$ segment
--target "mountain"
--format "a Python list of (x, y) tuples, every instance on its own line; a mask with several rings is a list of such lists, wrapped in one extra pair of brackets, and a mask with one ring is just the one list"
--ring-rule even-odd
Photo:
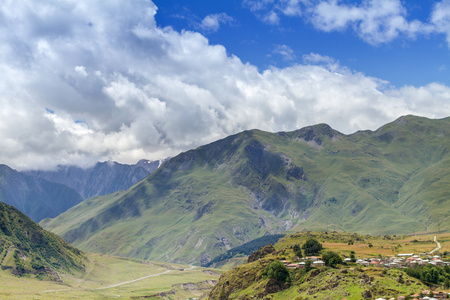
[(62, 184), (47, 181), (47, 180), (24, 174), (14, 170), (5, 165), (0, 165), (0, 200), (19, 209), (21, 211), (37, 222), (47, 217), (55, 217), (61, 213), (81, 202), (83, 199), (76, 191)]
[(57, 170), (51, 171), (46, 171), (40, 170), (23, 172), (26, 174), (44, 179), (48, 181), (63, 184), (77, 191), (85, 199), (100, 195), (107, 195), (122, 190), (126, 190), (147, 176), (158, 168), (165, 160), (159, 161), (140, 160), (137, 164), (133, 165), (122, 164), (110, 161), (106, 162), (99, 162), (92, 167), (88, 168), (83, 168), (75, 166), (58, 166)]
[(85, 257), (83, 253), (69, 245), (63, 240), (54, 234), (44, 230), (41, 227), (15, 208), (0, 201), (0, 265), (2, 270), (11, 269), (12, 273), (16, 275), (35, 274), (42, 278), (58, 279), (58, 275), (54, 271), (65, 271), (82, 270), (85, 262)]
[(450, 174), (450, 118), (435, 120), (412, 116), (405, 116), (374, 131), (360, 131), (347, 136), (322, 123), (290, 132), (269, 133), (257, 130), (246, 131), (181, 154), (171, 159), (149, 176), (126, 192), (90, 199), (52, 220), (46, 220), (44, 227), (62, 236), (66, 241), (83, 250), (147, 259), (204, 264), (219, 254), (258, 237), (283, 231), (322, 230), (334, 230), (378, 234), (394, 234), (433, 230), (450, 230), (450, 202), (449, 198)]

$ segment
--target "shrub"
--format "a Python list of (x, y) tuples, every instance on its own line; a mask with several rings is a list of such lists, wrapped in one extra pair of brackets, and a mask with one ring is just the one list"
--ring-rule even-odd
[(327, 266), (334, 267), (339, 264), (342, 264), (342, 258), (336, 252), (328, 251), (322, 255), (322, 259), (325, 263)]
[(304, 250), (304, 254), (308, 256), (313, 255), (318, 255), (319, 253), (322, 249), (322, 244), (318, 241), (316, 239), (310, 238), (302, 245), (302, 247)]
[(289, 276), (289, 272), (283, 263), (279, 261), (273, 261), (267, 265), (263, 273), (263, 275), (268, 277), (269, 278), (278, 280), (280, 282), (286, 282), (286, 280)]

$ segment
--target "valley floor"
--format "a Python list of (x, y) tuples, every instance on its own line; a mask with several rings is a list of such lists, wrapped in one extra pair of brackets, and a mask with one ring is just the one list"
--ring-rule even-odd
[(61, 282), (42, 281), (31, 277), (15, 277), (8, 271), (0, 271), (0, 299), (112, 299), (116, 298), (127, 299), (137, 299), (158, 294), (167, 294), (172, 299), (187, 299), (191, 297), (198, 297), (208, 292), (218, 280), (221, 270), (206, 269), (198, 267), (159, 263), (114, 257), (98, 254), (88, 254), (89, 262), (85, 273), (73, 274), (60, 274)]

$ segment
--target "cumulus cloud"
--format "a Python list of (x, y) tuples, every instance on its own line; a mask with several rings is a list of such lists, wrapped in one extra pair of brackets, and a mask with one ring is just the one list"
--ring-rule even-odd
[(211, 14), (206, 16), (202, 21), (199, 26), (202, 30), (209, 32), (215, 32), (219, 30), (221, 24), (225, 24), (233, 22), (233, 18), (229, 16), (225, 13), (219, 13), (217, 14)]
[(446, 39), (449, 49), (450, 47), (450, 1), (448, 0), (444, 0), (440, 2), (438, 2), (434, 5), (433, 10), (431, 16), (431, 22), (435, 28), (435, 31), (442, 33), (446, 35)]
[[(442, 117), (450, 114), (450, 88), (436, 83), (421, 87), (392, 87), (385, 81), (349, 70), (329, 57), (312, 54), (304, 57), (304, 63), (287, 68), (271, 68), (261, 71), (251, 64), (244, 64), (237, 56), (229, 56), (223, 46), (210, 44), (201, 33), (190, 31), (178, 32), (169, 27), (163, 29), (157, 25), (154, 17), (157, 12), (156, 5), (146, 0), (105, 2), (72, 0), (47, 2), (25, 1), (5, 1), (0, 4), (1, 23), (0, 32), (0, 106), (0, 138), (2, 142), (0, 161), (17, 169), (48, 168), (61, 164), (89, 165), (99, 160), (115, 160), (125, 163), (133, 163), (142, 158), (164, 158), (246, 129), (258, 128), (269, 131), (292, 130), (323, 121), (346, 134), (362, 129), (373, 129), (404, 114), (410, 113), (432, 117)], [(436, 16), (436, 22), (446, 19)]]
[(417, 20), (409, 20), (407, 11), (400, 0), (364, 0), (359, 3), (347, 3), (341, 0), (326, 0), (322, 1), (308, 0), (244, 0), (243, 5), (249, 9), (264, 22), (273, 25), (279, 25), (283, 16), (302, 18), (306, 22), (310, 23), (317, 29), (326, 32), (352, 30), (364, 41), (373, 45), (377, 45), (390, 42), (400, 37), (404, 38), (413, 39), (420, 35), (439, 34), (444, 34), (450, 49), (450, 0), (439, 1), (434, 4), (428, 21), (424, 22)]
[(426, 33), (431, 31), (431, 27), (417, 20), (409, 22), (406, 18), (407, 13), (400, 0), (376, 0), (364, 1), (359, 5), (349, 5), (341, 4), (336, 0), (331, 1), (321, 2), (312, 8), (310, 19), (316, 28), (326, 31), (344, 30), (351, 26), (362, 39), (373, 45), (389, 42), (395, 39), (401, 34), (411, 37), (415, 37), (419, 33)]

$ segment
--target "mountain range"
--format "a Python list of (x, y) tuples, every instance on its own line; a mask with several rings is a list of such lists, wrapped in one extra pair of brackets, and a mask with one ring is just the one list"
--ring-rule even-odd
[(161, 165), (162, 161), (141, 160), (135, 165), (120, 164), (116, 162), (100, 162), (92, 167), (83, 169), (75, 166), (60, 166), (54, 171), (27, 171), (19, 172), (5, 165), (0, 165), (0, 200), (17, 208), (36, 222), (49, 217), (55, 217), (84, 200), (93, 196), (110, 194), (122, 190), (126, 190), (147, 176)]
[(143, 159), (136, 164), (121, 164), (113, 161), (99, 162), (93, 166), (88, 168), (83, 168), (76, 166), (68, 166), (64, 165), (58, 166), (56, 170), (49, 171), (37, 170), (24, 172), (25, 174), (44, 179), (48, 181), (63, 184), (75, 190), (85, 199), (100, 195), (104, 195), (111, 194), (117, 191), (126, 190), (144, 178), (149, 174), (157, 169), (164, 161), (157, 160), (153, 161)]
[(450, 118), (435, 120), (412, 116), (404, 116), (374, 131), (359, 131), (351, 135), (342, 134), (324, 123), (289, 132), (270, 133), (257, 130), (246, 131), (181, 154), (169, 160), (157, 170), (126, 191), (88, 199), (52, 220), (46, 219), (40, 223), (45, 228), (60, 235), (71, 244), (83, 250), (138, 258), (197, 264), (205, 264), (217, 255), (260, 236), (286, 231), (327, 230), (347, 231), (382, 235), (450, 229), (450, 204), (448, 188), (450, 181)]

